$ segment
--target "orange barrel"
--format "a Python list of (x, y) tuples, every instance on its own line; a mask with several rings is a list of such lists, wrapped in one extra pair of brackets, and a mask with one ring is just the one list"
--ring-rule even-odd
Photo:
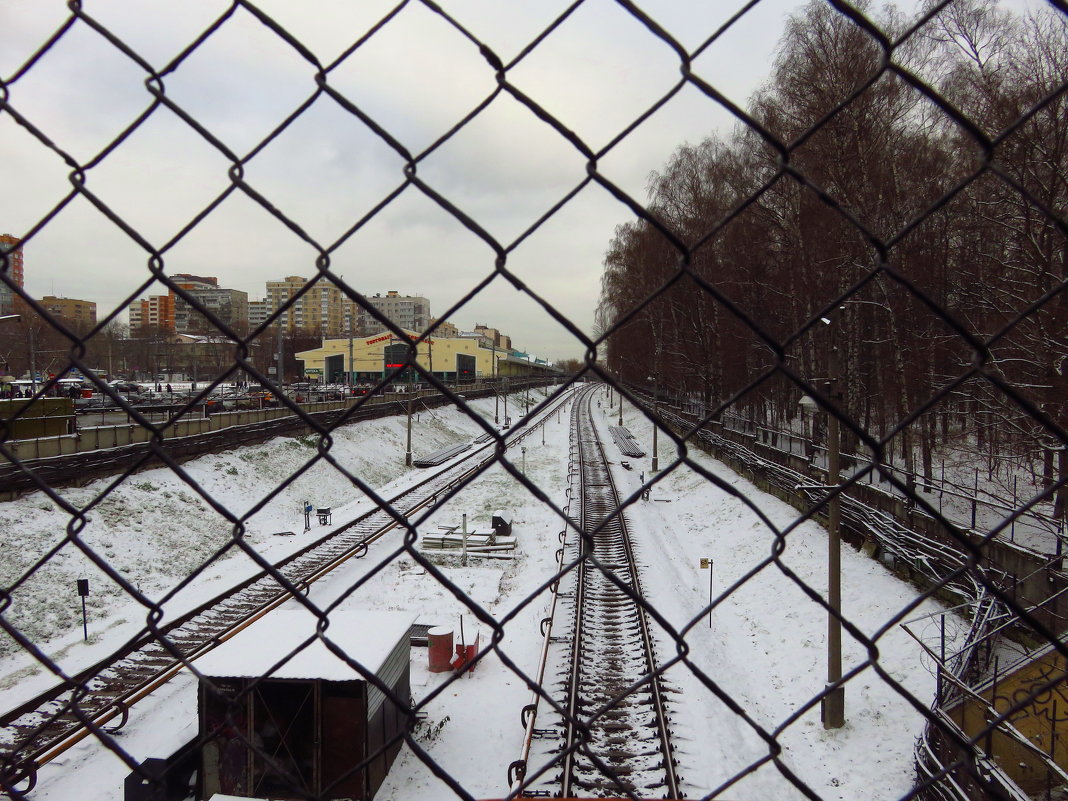
[(429, 668), (430, 672), (445, 672), (451, 670), (451, 662), (453, 655), (453, 631), (449, 627), (439, 627), (430, 628), (427, 633), (428, 640)]

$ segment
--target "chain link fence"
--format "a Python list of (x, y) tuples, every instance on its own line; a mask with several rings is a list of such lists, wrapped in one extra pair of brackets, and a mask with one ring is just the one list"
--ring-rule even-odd
[[(38, 321), (63, 344), (59, 365), (0, 421), (0, 456), (64, 517), (63, 532), (4, 582), (0, 619), (9, 647), (67, 683), (72, 695), (50, 714), (82, 720), (91, 743), (113, 752), (156, 797), (177, 797), (211, 738), (204, 734), (157, 772), (79, 705), (96, 684), (67, 673), (46, 642), (27, 635), (20, 594), (55, 561), (77, 552), (148, 614), (141, 634), (196, 671), (196, 665), (162, 621), (162, 606), (228, 554), (242, 553), (275, 584), (300, 597), (308, 586), (258, 553), (246, 535), (251, 514), (221, 504), (172, 441), (178, 421), (194, 417), (217, 388), (237, 380), (263, 386), (310, 436), (306, 467), (283, 477), (253, 511), (282, 496), (314, 465), (328, 465), (405, 533), (374, 570), (412, 559), (493, 632), (480, 654), (505, 656), (503, 621), (490, 616), (449, 569), (434, 564), (415, 546), (427, 515), (400, 506), (331, 451), (340, 432), (413, 368), (433, 395), (464, 410), (498, 446), (490, 464), (431, 494), (429, 509), (439, 509), (498, 466), (562, 520), (567, 502), (534, 483), (505, 447), (505, 434), (472, 406), (479, 395), (501, 399), (499, 382), (464, 392), (415, 360), (419, 345), (439, 335), (440, 323), (418, 333), (406, 363), (387, 373), (366, 397), (317, 412), (295, 401), (257, 355), (285, 314), (318, 285), (333, 284), (394, 337), (408, 336), (340, 274), (333, 255), (406, 192), (417, 192), (493, 250), (495, 266), (440, 317), (456, 316), (493, 281), (506, 281), (570, 333), (586, 360), (559, 382), (604, 381), (657, 429), (669, 454), (625, 505), (631, 506), (684, 472), (699, 475), (709, 492), (731, 487), (695, 456), (705, 450), (798, 510), (792, 523), (777, 526), (761, 513), (769, 556), (678, 628), (674, 648), (684, 656), (701, 620), (738, 598), (761, 570), (779, 570), (870, 656), (757, 733), (768, 741), (766, 753), (709, 786), (689, 786), (694, 797), (745, 797), (737, 782), (771, 762), (800, 798), (832, 797), (785, 765), (780, 738), (806, 712), (863, 681), (885, 682), (922, 718), (908, 799), (1061, 798), (1068, 789), (1062, 693), (1066, 604), (1062, 554), (1068, 492), (1068, 102), (1067, 7), (1055, 1), (1015, 16), (983, 0), (925, 2), (913, 16), (835, 0), (800, 6), (787, 23), (769, 83), (742, 109), (695, 68), (695, 61), (760, 4), (749, 2), (692, 50), (635, 2), (614, 4), (678, 61), (679, 80), (598, 151), (512, 77), (547, 38), (570, 25), (587, 2), (565, 8), (509, 62), (447, 3), (400, 2), (327, 64), (259, 5), (234, 0), (168, 64), (151, 64), (82, 2), (70, 1), (68, 16), (0, 86), (0, 113), (67, 169), (70, 191), (0, 256), (0, 281), (18, 314)], [(415, 9), (432, 12), (476, 50), (497, 87), (437, 140), (418, 153), (330, 81), (339, 68)], [(430, 156), (507, 96), (582, 158), (587, 173), (519, 238), (505, 243), (419, 171)], [(274, 205), (249, 174), (249, 162), (279, 139), (319, 99), (329, 99), (356, 120), (402, 163), (399, 183), (332, 243), (313, 238), (306, 221)], [(167, 254), (235, 194), (249, 200), (315, 252), (315, 277), (248, 332), (226, 322), (167, 272)], [(252, 15), (309, 72), (308, 97), (243, 155), (166, 92), (169, 79), (239, 15)], [(231, 355), (164, 419), (150, 418), (94, 373), (91, 350), (126, 306), (151, 288), (181, 299), (233, 345)], [(161, 463), (188, 487), (190, 507), (225, 520), (232, 534), (194, 559), (187, 578), (157, 598), (81, 534), (91, 514)], [(88, 332), (77, 330), (24, 289), (15, 262), (75, 202), (87, 202), (147, 255), (143, 282)], [(225, 163), (230, 184), (165, 242), (150, 241), (92, 186), (93, 172), (131, 146), (139, 130), (161, 114), (174, 115)], [(92, 35), (137, 69), (151, 102), (91, 158), (78, 158), (25, 108), (19, 92), (52, 51), (75, 34)], [(126, 412), (146, 444), (105, 469), (112, 476), (85, 498), (50, 483), (51, 467), (19, 450), (17, 426), (75, 370)], [(594, 335), (515, 273), (508, 259), (587, 187), (602, 190), (632, 216), (609, 246)], [(914, 598), (866, 633), (825, 591), (797, 576), (785, 555), (811, 520), (818, 520), (914, 587)], [(735, 133), (679, 149), (642, 198), (625, 191), (599, 163), (682, 90), (694, 90), (735, 117)], [(413, 735), (435, 694), (414, 703), (324, 635), (336, 606), (304, 602), (319, 628), (287, 656), (321, 645), (358, 672), (396, 714), (396, 726), (354, 770), (377, 770), (378, 759), (405, 744), (440, 782), (441, 793), (473, 797), (435, 754), (433, 732)], [(205, 720), (214, 736), (252, 715), (287, 708), (289, 726), (301, 725), (305, 702), (252, 675), (244, 685), (215, 683)], [(933, 697), (917, 696), (883, 666), (879, 648), (885, 631), (900, 627), (914, 636), (937, 682)], [(217, 762), (244, 758), (271, 781), (260, 789), (286, 797), (333, 798), (335, 790), (270, 784), (284, 774), (280, 746), (241, 735), (242, 757), (215, 752)], [(3, 782), (12, 798), (35, 798), (27, 755), (8, 734)], [(538, 608), (547, 589), (574, 568), (561, 556), (516, 606)], [(536, 685), (534, 666), (516, 666), (517, 681), (548, 701), (556, 684)], [(945, 605), (940, 617), (917, 611), (930, 599)], [(521, 429), (553, 402), (548, 398), (526, 413)], [(358, 599), (368, 588), (360, 579), (344, 595)], [(944, 626), (953, 614), (962, 628), (947, 639)], [(280, 738), (294, 761), (301, 740)], [(716, 676), (697, 671), (706, 687), (718, 686)], [(513, 795), (533, 792), (520, 780)]]

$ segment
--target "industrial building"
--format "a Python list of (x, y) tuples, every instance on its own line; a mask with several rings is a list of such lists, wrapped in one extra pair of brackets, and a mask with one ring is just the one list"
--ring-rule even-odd
[[(444, 381), (463, 381), (505, 376), (522, 376), (552, 372), (551, 365), (542, 360), (496, 346), (491, 340), (476, 334), (454, 337), (431, 337), (412, 345), (419, 335), (411, 330), (404, 330), (408, 342), (387, 329), (369, 337), (323, 339), (320, 348), (297, 353), (295, 358), (303, 364), (303, 375), (309, 380), (326, 383), (347, 383), (351, 375), (352, 382), (371, 382), (379, 380), (409, 363), (410, 348), (415, 347), (414, 362), (423, 370)], [(398, 376), (397, 382), (420, 381), (418, 374), (405, 372)]]
[[(318, 349), (296, 353), (296, 359), (302, 362), (304, 377), (326, 383), (345, 383), (350, 378), (355, 382), (377, 381), (408, 363), (410, 343), (419, 336), (415, 331), (405, 330), (408, 342), (388, 330), (369, 337), (324, 339)], [(473, 380), (479, 377), (496, 375), (495, 363), (508, 355), (503, 351), (486, 347), (477, 338), (447, 338), (431, 337), (416, 344), (415, 362), (424, 370), (445, 381)], [(419, 381), (418, 375), (404, 373), (398, 381)]]

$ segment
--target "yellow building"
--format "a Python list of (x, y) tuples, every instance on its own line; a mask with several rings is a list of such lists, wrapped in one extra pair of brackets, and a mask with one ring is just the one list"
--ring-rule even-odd
[[(320, 348), (295, 354), (297, 359), (303, 363), (303, 372), (306, 378), (327, 383), (343, 383), (351, 371), (354, 381), (376, 381), (407, 363), (408, 345), (388, 330), (369, 337), (324, 339)], [(498, 374), (496, 367), (509, 354), (504, 350), (491, 347), (481, 339), (469, 337), (433, 338), (417, 343), (416, 364), (439, 379), (449, 381), (487, 378)], [(420, 381), (419, 375), (405, 375), (398, 377), (397, 381)], [(415, 332), (404, 330), (411, 341), (418, 337)]]
[(51, 315), (74, 324), (84, 330), (96, 324), (97, 318), (97, 306), (95, 302), (48, 295), (41, 298), (40, 302)]

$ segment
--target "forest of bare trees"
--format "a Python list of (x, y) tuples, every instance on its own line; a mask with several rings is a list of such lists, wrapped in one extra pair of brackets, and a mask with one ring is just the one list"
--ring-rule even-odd
[(786, 424), (795, 417), (804, 380), (841, 408), (849, 447), (866, 451), (878, 440), (916, 471), (931, 475), (933, 455), (945, 444), (976, 449), (977, 461), (1010, 458), (1032, 467), (1040, 485), (1057, 491), (1057, 515), (1063, 518), (1068, 502), (1068, 288), (1068, 18), (1052, 7), (1025, 17), (1000, 8), (994, 0), (955, 1), (919, 25), (892, 10), (852, 19), (821, 0), (813, 0), (789, 20), (768, 82), (749, 104), (750, 121), (730, 136), (681, 147), (651, 181), (647, 217), (619, 227), (606, 255), (598, 322), (607, 339), (603, 364), (624, 381), (704, 400), (711, 414), (728, 407), (763, 422)]

